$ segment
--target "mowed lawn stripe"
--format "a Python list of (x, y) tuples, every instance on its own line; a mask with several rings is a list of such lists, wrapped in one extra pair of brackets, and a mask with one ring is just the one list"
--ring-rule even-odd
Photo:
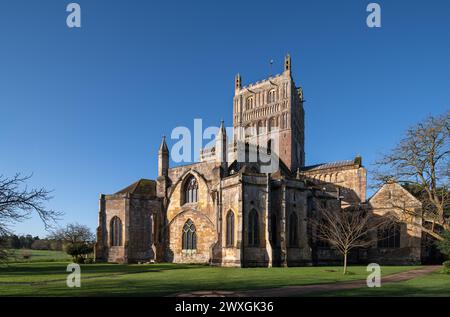
[[(356, 266), (350, 267), (351, 274), (343, 275), (341, 267), (306, 267), (284, 268), (225, 268), (200, 265), (168, 264), (136, 265), (102, 264), (81, 265), (82, 281), (82, 288), (67, 288), (66, 279), (69, 274), (66, 270), (67, 262), (31, 263), (12, 264), (8, 267), (0, 267), (0, 296), (155, 296), (162, 296), (185, 291), (206, 290), (239, 290), (269, 288), (293, 285), (303, 285), (347, 281), (365, 279), (368, 273), (365, 266)], [(417, 266), (387, 266), (382, 268), (382, 274), (389, 274), (417, 268)]]

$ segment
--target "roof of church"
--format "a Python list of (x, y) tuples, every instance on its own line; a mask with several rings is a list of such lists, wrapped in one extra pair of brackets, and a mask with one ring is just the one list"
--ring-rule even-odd
[(343, 161), (338, 161), (334, 162), (326, 163), (303, 167), (302, 171), (314, 171), (327, 169), (343, 167), (349, 166), (353, 166), (356, 164), (355, 160), (345, 160)]
[(115, 193), (116, 194), (124, 194), (128, 193), (132, 194), (149, 195), (154, 195), (156, 191), (156, 185), (155, 181), (146, 179), (140, 179), (140, 180)]

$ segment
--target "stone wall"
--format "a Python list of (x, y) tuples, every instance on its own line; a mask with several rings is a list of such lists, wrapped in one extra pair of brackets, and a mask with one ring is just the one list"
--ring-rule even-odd
[[(213, 249), (218, 240), (217, 227), (217, 213), (214, 193), (220, 179), (220, 167), (212, 162), (204, 162), (195, 164), (195, 167), (191, 165), (173, 168), (169, 170), (169, 177), (172, 185), (169, 190), (167, 212), (167, 241), (166, 260), (181, 263), (210, 263), (213, 259)], [(196, 227), (197, 241), (197, 250), (193, 251), (187, 251), (182, 249), (182, 238), (183, 226), (190, 218)], [(183, 189), (185, 180), (192, 175), (196, 178), (198, 186), (198, 198), (197, 202), (189, 203), (184, 203)]]
[[(124, 263), (127, 262), (126, 249), (128, 239), (128, 235), (126, 232), (126, 226), (124, 225), (126, 222), (126, 218), (128, 211), (128, 200), (126, 195), (106, 195), (105, 198), (105, 210), (106, 220), (105, 222), (106, 226), (105, 230), (106, 234), (106, 245), (108, 249), (106, 256), (108, 262)], [(111, 241), (110, 224), (112, 219), (117, 216), (121, 220), (122, 224), (122, 246), (111, 246)]]
[[(220, 251), (217, 255), (217, 263), (223, 266), (228, 266), (241, 267), (241, 249), (243, 242), (243, 234), (242, 227), (243, 223), (242, 200), (242, 189), (241, 178), (239, 174), (235, 174), (223, 179), (221, 183), (221, 215), (219, 224), (220, 226), (220, 231), (219, 235), (220, 239)], [(226, 241), (226, 237), (227, 227), (226, 218), (229, 211), (234, 212), (234, 242), (233, 246), (227, 246)]]
[(390, 183), (384, 185), (369, 201), (369, 205), (374, 215), (382, 217), (390, 214), (396, 217), (400, 225), (400, 248), (378, 248), (377, 243), (378, 239), (376, 231), (372, 233), (373, 244), (368, 255), (371, 260), (380, 264), (419, 264), (421, 261), (421, 239), (422, 237), (420, 228), (421, 220), (421, 203), (405, 189), (397, 183)]

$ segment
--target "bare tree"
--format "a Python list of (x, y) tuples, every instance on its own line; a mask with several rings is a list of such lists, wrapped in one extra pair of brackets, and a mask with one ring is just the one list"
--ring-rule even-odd
[[(394, 149), (377, 162), (376, 179), (382, 182), (393, 180), (399, 183), (406, 184), (410, 191), (414, 191), (415, 195), (423, 203), (419, 214), (410, 215), (423, 219), (422, 224), (413, 223), (413, 225), (420, 226), (421, 230), (439, 240), (443, 240), (442, 230), (450, 230), (449, 178), (450, 174), (449, 163), (450, 143), (449, 139), (450, 133), (450, 111), (440, 116), (429, 118), (406, 131), (406, 135)], [(407, 211), (412, 214), (418, 211)], [(397, 206), (402, 210), (401, 206)]]
[(339, 252), (343, 257), (343, 274), (347, 274), (347, 260), (349, 252), (356, 248), (362, 248), (370, 246), (373, 242), (370, 238), (370, 231), (376, 230), (382, 227), (386, 227), (392, 223), (392, 218), (388, 216), (381, 218), (375, 218), (373, 214), (365, 209), (360, 207), (348, 207), (348, 208), (336, 210), (323, 208), (319, 208), (317, 217), (312, 220), (313, 225), (317, 228), (314, 232), (315, 238), (327, 242)]
[[(5, 236), (9, 233), (9, 226), (27, 219), (35, 212), (44, 223), (46, 229), (50, 229), (62, 213), (46, 208), (44, 203), (51, 199), (50, 192), (44, 188), (32, 189), (28, 189), (26, 183), (32, 176), (21, 176), (21, 174), (17, 174), (10, 178), (0, 175), (0, 236)], [(6, 251), (0, 244), (0, 260), (6, 256)]]
[(49, 238), (56, 240), (62, 241), (69, 244), (73, 245), (78, 244), (91, 244), (96, 239), (90, 228), (84, 225), (76, 223), (66, 225), (66, 227), (58, 229), (51, 234)]

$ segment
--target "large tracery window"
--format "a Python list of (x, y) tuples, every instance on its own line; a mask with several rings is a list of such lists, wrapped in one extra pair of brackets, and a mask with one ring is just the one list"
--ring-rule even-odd
[(121, 246), (122, 244), (122, 223), (119, 217), (116, 216), (112, 218), (110, 225), (110, 236), (111, 246)]
[(189, 177), (186, 181), (184, 187), (184, 203), (190, 203), (197, 202), (198, 200), (198, 184), (196, 178), (193, 176), (189, 176)]
[(399, 248), (400, 246), (400, 226), (399, 224), (396, 224), (392, 225), (387, 228), (383, 228), (378, 230), (378, 248)]
[(249, 216), (248, 235), (248, 245), (254, 247), (258, 247), (259, 245), (259, 222), (257, 210), (253, 209), (250, 212)]
[(184, 225), (183, 229), (182, 242), (182, 249), (185, 250), (196, 250), (197, 246), (197, 243), (196, 228), (194, 224), (190, 218)]
[(233, 247), (234, 245), (234, 212), (231, 210), (229, 210), (227, 214), (226, 221), (226, 230), (227, 228), (226, 235), (226, 243), (227, 247)]

